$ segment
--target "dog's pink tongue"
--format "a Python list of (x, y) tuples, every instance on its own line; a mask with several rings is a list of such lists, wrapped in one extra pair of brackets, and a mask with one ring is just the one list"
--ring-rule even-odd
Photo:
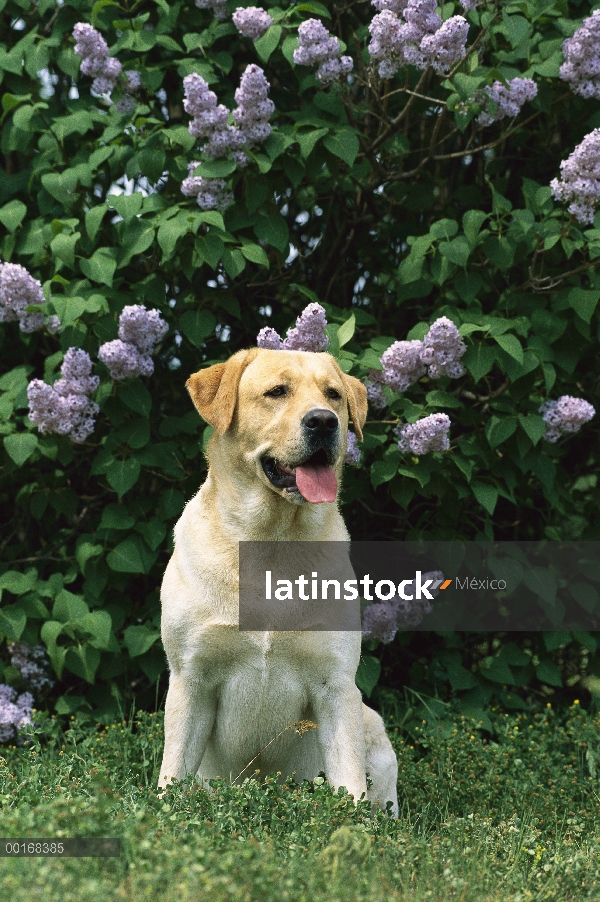
[(308, 502), (315, 503), (332, 502), (336, 500), (337, 490), (337, 479), (335, 473), (330, 467), (322, 466), (301, 465), (296, 467), (296, 481), (297, 487), (301, 494)]

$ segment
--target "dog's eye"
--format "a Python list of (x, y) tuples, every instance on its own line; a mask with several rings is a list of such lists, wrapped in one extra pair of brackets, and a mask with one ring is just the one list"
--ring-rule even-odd
[(332, 400), (339, 400), (341, 397), (340, 393), (335, 389), (334, 388), (330, 388), (325, 391), (325, 396)]
[(279, 385), (270, 390), (265, 393), (265, 397), (284, 397), (287, 393), (287, 387), (283, 385)]

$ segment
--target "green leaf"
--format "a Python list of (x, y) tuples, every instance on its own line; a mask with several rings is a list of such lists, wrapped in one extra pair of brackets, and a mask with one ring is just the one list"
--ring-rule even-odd
[(154, 516), (149, 522), (138, 524), (137, 529), (142, 536), (149, 547), (154, 551), (160, 546), (166, 536), (167, 530), (166, 525)]
[(0, 578), (0, 591), (5, 590), (16, 595), (22, 595), (32, 590), (37, 580), (37, 572), (33, 569), (26, 574), (18, 571), (6, 571)]
[(224, 178), (236, 171), (236, 163), (232, 160), (212, 160), (201, 162), (191, 175), (199, 176), (210, 179), (213, 178)]
[(490, 236), (484, 240), (483, 246), (484, 253), (491, 262), (501, 270), (505, 270), (513, 265), (515, 248), (513, 243), (503, 236)]
[(158, 229), (157, 236), (158, 243), (163, 252), (163, 261), (165, 262), (173, 256), (178, 240), (189, 232), (190, 226), (189, 222), (182, 221), (177, 215), (177, 217), (162, 221)]
[(438, 245), (438, 249), (441, 254), (451, 262), (462, 267), (466, 267), (471, 249), (468, 241), (465, 236), (460, 236), (448, 242), (442, 242)]
[(129, 626), (124, 632), (124, 642), (129, 652), (130, 657), (137, 657), (148, 651), (160, 637), (160, 631), (148, 628), (146, 625)]
[(496, 416), (492, 416), (486, 424), (485, 433), (491, 448), (495, 448), (510, 438), (516, 430), (517, 426), (517, 422), (516, 418), (511, 416), (500, 418)]
[(93, 207), (85, 213), (85, 229), (90, 241), (94, 242), (104, 216), (109, 208), (107, 203)]
[(359, 140), (356, 134), (353, 130), (349, 129), (340, 129), (333, 134), (329, 134), (324, 137), (323, 143), (328, 150), (336, 156), (342, 159), (351, 168), (359, 151)]
[(75, 198), (75, 190), (78, 180), (78, 173), (73, 169), (68, 169), (61, 173), (47, 173), (41, 177), (42, 184), (48, 193), (66, 207), (69, 207)]
[(64, 661), (65, 666), (73, 673), (91, 684), (94, 683), (94, 679), (101, 659), (100, 652), (89, 643), (81, 645), (72, 646), (67, 649)]
[(129, 383), (119, 386), (119, 397), (129, 408), (145, 417), (149, 416), (152, 406), (152, 396), (146, 387), (139, 381)]
[[(70, 325), (77, 321), (89, 307), (84, 299), (79, 297), (70, 297), (55, 295), (52, 300), (54, 307), (63, 327)], [(97, 312), (93, 310), (89, 312)]]
[(90, 559), (103, 553), (103, 546), (98, 544), (94, 544), (90, 542), (83, 542), (78, 545), (75, 556), (78, 564), (82, 573), (85, 573), (86, 564)]
[(100, 525), (100, 529), (116, 529), (118, 530), (131, 528), (135, 522), (135, 518), (130, 515), (126, 507), (120, 504), (111, 504), (103, 509)]
[(115, 251), (107, 247), (103, 247), (98, 249), (89, 260), (80, 259), (79, 264), (82, 271), (89, 279), (111, 287), (117, 264), (115, 257)]
[(374, 488), (376, 488), (380, 485), (391, 480), (395, 476), (398, 471), (398, 467), (399, 461), (397, 455), (391, 455), (380, 460), (374, 462), (371, 467), (370, 472), (371, 481)]
[(443, 239), (448, 240), (454, 236), (458, 230), (458, 223), (453, 219), (444, 218), (436, 222), (431, 225), (429, 235), (436, 239)]
[(74, 622), (89, 613), (89, 608), (81, 596), (72, 593), (65, 589), (62, 589), (57, 596), (53, 606), (52, 613), (53, 619), (62, 623)]
[(31, 433), (14, 433), (11, 435), (5, 436), (3, 440), (5, 449), (9, 456), (17, 466), (22, 466), (32, 455), (38, 447), (38, 439), (36, 435)]
[(369, 698), (378, 681), (381, 671), (381, 663), (375, 656), (362, 653), (360, 659), (355, 679), (357, 687)]
[(96, 610), (80, 618), (78, 625), (84, 631), (92, 634), (93, 638), (87, 642), (95, 648), (106, 650), (109, 646), (111, 637), (112, 627), (112, 620), (110, 614), (106, 611), (100, 610)]
[(57, 641), (58, 636), (63, 632), (64, 624), (53, 620), (48, 620), (42, 625), (40, 633), (42, 639), (46, 646), (48, 655), (58, 677), (60, 679), (62, 675), (67, 648), (58, 646)]
[(137, 191), (129, 195), (122, 194), (118, 195), (108, 195), (108, 200), (119, 216), (121, 216), (126, 225), (140, 212), (143, 200), (143, 196), (141, 192)]
[(343, 323), (339, 328), (337, 334), (338, 347), (341, 348), (351, 340), (354, 334), (356, 325), (356, 319), (354, 314), (351, 314), (350, 318)]
[(235, 279), (245, 268), (246, 262), (240, 250), (236, 249), (230, 250), (225, 247), (222, 257), (222, 264), (227, 274), (231, 279)]
[(248, 242), (250, 243), (245, 244), (240, 248), (241, 252), (246, 259), (250, 261), (264, 266), (269, 270), (269, 261), (266, 253), (263, 248), (256, 244)]
[(546, 432), (546, 424), (541, 415), (537, 414), (525, 415), (519, 413), (518, 418), (519, 423), (534, 445), (536, 445)]
[(212, 269), (216, 269), (221, 258), (224, 248), (224, 243), (217, 235), (210, 233), (203, 237), (196, 237), (195, 242), (195, 254), (201, 262), (207, 262)]
[(317, 128), (309, 131), (299, 132), (296, 133), (296, 139), (299, 144), (302, 157), (306, 158), (310, 155), (316, 144), (322, 137), (329, 134), (329, 128)]
[(279, 214), (272, 214), (259, 216), (254, 227), (254, 232), (259, 239), (277, 248), (281, 253), (287, 256), (289, 245), (289, 232), (287, 224), (284, 218)]
[(115, 436), (119, 441), (124, 441), (132, 448), (138, 450), (146, 446), (150, 440), (150, 424), (147, 418), (139, 417), (128, 422), (118, 430)]
[(201, 348), (207, 337), (212, 334), (217, 324), (217, 320), (213, 314), (206, 310), (198, 310), (194, 311), (188, 311), (181, 316), (179, 323), (179, 327), (181, 331), (196, 347)]
[(479, 482), (474, 482), (471, 486), (474, 495), (476, 499), (488, 512), (491, 516), (494, 512), (498, 497), (498, 490), (493, 486)]
[(468, 210), (463, 216), (462, 220), (463, 230), (471, 248), (477, 246), (480, 229), (488, 215), (482, 210)]
[(559, 687), (563, 686), (561, 675), (556, 665), (552, 661), (543, 660), (536, 666), (536, 676), (540, 681), (553, 686)]
[(568, 293), (568, 300), (570, 305), (575, 311), (585, 322), (590, 323), (593, 314), (600, 298), (600, 291), (596, 290), (586, 290), (576, 287), (572, 287)]
[(156, 554), (148, 548), (140, 536), (130, 536), (116, 546), (107, 556), (107, 564), (114, 572), (139, 573), (145, 574), (149, 572), (156, 559)]
[(520, 364), (523, 364), (523, 348), (516, 336), (509, 334), (494, 335), (495, 340), (499, 346)]
[(278, 45), (282, 32), (282, 27), (278, 25), (272, 25), (264, 35), (254, 42), (254, 46), (259, 57), (264, 62), (268, 62), (271, 55)]
[(15, 231), (21, 223), (26, 215), (27, 209), (26, 205), (20, 201), (15, 199), (4, 205), (0, 210), (0, 221), (11, 233)]
[(135, 458), (130, 458), (125, 460), (114, 459), (107, 468), (106, 473), (107, 480), (111, 486), (117, 493), (120, 498), (135, 485), (140, 474), (141, 466), (139, 461)]
[(0, 608), (0, 634), (12, 641), (19, 641), (26, 625), (27, 619), (26, 611), (17, 603)]
[(493, 366), (496, 358), (496, 351), (494, 347), (482, 343), (470, 346), (461, 360), (472, 375), (476, 382), (489, 373)]
[(75, 247), (81, 235), (78, 231), (70, 235), (60, 233), (54, 237), (50, 244), (51, 249), (54, 255), (67, 264), (70, 268), (74, 268), (75, 262)]
[(462, 402), (455, 396), (447, 392), (439, 390), (430, 391), (426, 396), (426, 401), (428, 406), (434, 406), (446, 408), (459, 408), (463, 406)]

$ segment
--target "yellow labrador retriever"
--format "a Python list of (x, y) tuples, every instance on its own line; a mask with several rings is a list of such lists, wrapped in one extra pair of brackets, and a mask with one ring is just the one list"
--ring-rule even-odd
[[(219, 776), (233, 779), (239, 774), (281, 772), (282, 779), (295, 772), (297, 780), (314, 779), (322, 770), (334, 788), (344, 787), (358, 800), (362, 796), (383, 806), (389, 800), (397, 817), (397, 761), (380, 716), (362, 702), (355, 680), (362, 640), (359, 631), (242, 632), (239, 628), (238, 571), (239, 541), (346, 542), (349, 537), (336, 503), (347, 439), (349, 409), (359, 439), (367, 411), (366, 390), (358, 380), (344, 374), (329, 354), (252, 348), (193, 375), (186, 384), (200, 415), (216, 429), (208, 447), (208, 476), (200, 491), (187, 505), (175, 528), (175, 548), (162, 584), (162, 636), (171, 672), (165, 715), (165, 746), (158, 787), (193, 773), (202, 781)], [(294, 729), (271, 741), (289, 725), (304, 719), (315, 722), (319, 728), (301, 736)]]

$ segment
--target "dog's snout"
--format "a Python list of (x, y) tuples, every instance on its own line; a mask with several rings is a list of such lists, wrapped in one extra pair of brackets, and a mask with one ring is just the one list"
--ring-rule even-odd
[(308, 412), (302, 419), (302, 423), (310, 434), (323, 438), (329, 438), (338, 427), (338, 418), (331, 410), (315, 408)]

